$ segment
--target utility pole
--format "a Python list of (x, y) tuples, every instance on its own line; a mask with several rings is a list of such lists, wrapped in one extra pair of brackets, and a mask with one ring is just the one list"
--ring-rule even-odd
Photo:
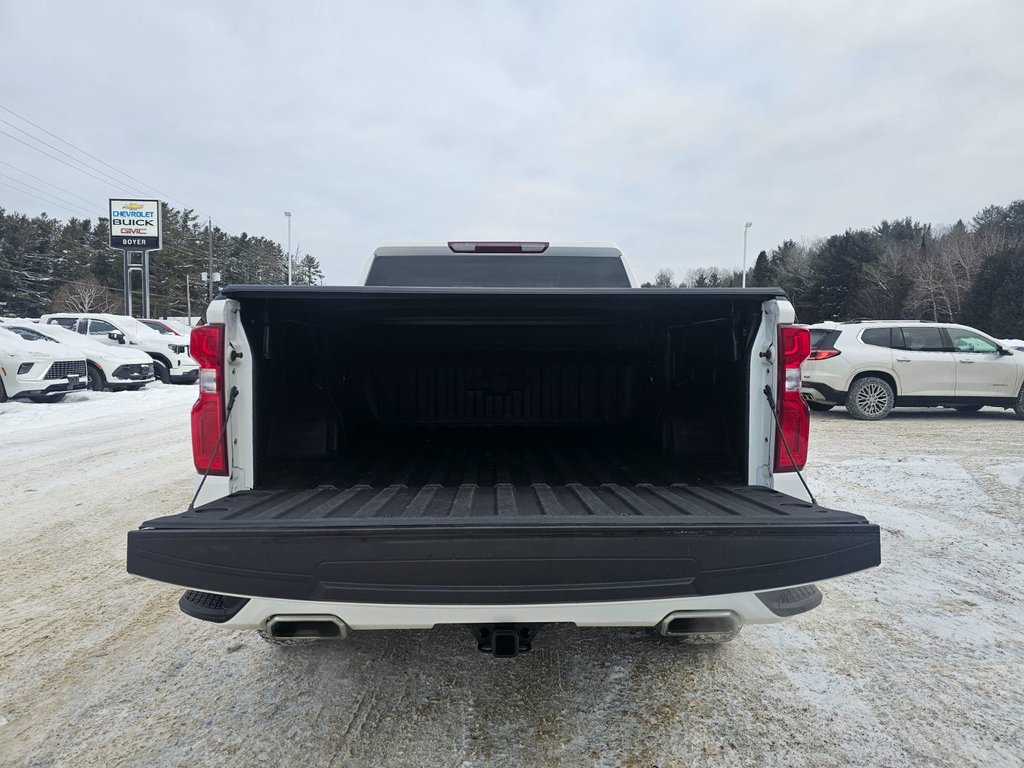
[(287, 241), (288, 245), (287, 262), (287, 284), (292, 286), (292, 265), (291, 242), (291, 221), (292, 213), (289, 211), (285, 211), (284, 214), (287, 220), (287, 228), (288, 232)]
[(186, 273), (186, 288), (187, 310), (188, 325), (191, 327), (192, 323), (191, 297), (190, 282), (190, 277), (188, 273)]
[(747, 221), (744, 226), (743, 264), (743, 267), (741, 279), (741, 288), (746, 288), (747, 255), (747, 236), (749, 228), (752, 226), (752, 222)]
[(213, 251), (212, 228), (212, 218), (208, 218), (209, 248), (208, 298), (210, 303), (212, 303), (213, 297)]

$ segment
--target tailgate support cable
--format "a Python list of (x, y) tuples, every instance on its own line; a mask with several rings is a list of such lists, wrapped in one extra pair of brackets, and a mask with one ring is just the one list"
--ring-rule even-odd
[(803, 476), (801, 470), (797, 468), (789, 445), (779, 419), (772, 393), (771, 387), (767, 384), (763, 391), (766, 397), (770, 409), (773, 415), (777, 430), (790, 461), (791, 464), (796, 470), (797, 475), (810, 498), (811, 503), (817, 506), (817, 502), (806, 481)]
[(216, 444), (210, 456), (207, 466), (192, 498), (188, 507), (187, 512), (193, 512), (195, 503), (209, 474), (220, 447), (225, 438), (228, 422), (237, 396), (239, 392), (237, 388), (233, 386), (231, 389), (225, 411), (225, 415), (221, 431)]

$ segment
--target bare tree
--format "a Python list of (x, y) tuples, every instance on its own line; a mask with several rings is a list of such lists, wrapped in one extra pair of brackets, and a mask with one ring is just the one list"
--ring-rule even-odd
[(913, 276), (913, 287), (907, 299), (907, 309), (918, 317), (927, 314), (933, 322), (952, 320), (954, 315), (949, 293), (948, 274), (941, 259), (934, 256), (930, 251), (920, 250), (916, 254), (911, 272)]
[(989, 235), (970, 233), (961, 221), (944, 231), (936, 241), (938, 256), (945, 274), (954, 321), (960, 317), (966, 297), (973, 285), (975, 274), (987, 255), (998, 251), (999, 241), (995, 240)]
[(680, 287), (710, 288), (725, 287), (736, 287), (741, 284), (742, 272), (738, 270), (731, 270), (715, 266), (694, 268), (688, 270), (684, 279), (679, 283)]
[(807, 300), (812, 291), (815, 275), (815, 267), (812, 254), (821, 247), (822, 240), (814, 240), (798, 243), (788, 241), (783, 252), (775, 251), (772, 256), (776, 258), (776, 281), (787, 293), (798, 311), (798, 315), (808, 311)]
[(120, 302), (113, 292), (103, 286), (94, 278), (86, 278), (82, 280), (68, 282), (55, 292), (52, 302), (54, 311), (85, 312), (113, 312), (119, 307)]
[(655, 276), (653, 287), (662, 288), (672, 288), (676, 286), (675, 281), (675, 275), (673, 270), (669, 268), (663, 268), (658, 270)]
[(901, 318), (912, 286), (911, 268), (914, 261), (913, 251), (915, 247), (911, 243), (890, 241), (883, 244), (878, 259), (864, 267), (862, 275), (863, 284), (858, 293), (854, 311), (861, 316), (875, 318)]

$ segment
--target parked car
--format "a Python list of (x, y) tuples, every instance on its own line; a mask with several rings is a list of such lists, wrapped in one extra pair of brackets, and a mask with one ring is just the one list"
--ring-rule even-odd
[(139, 349), (126, 345), (113, 346), (96, 341), (87, 335), (80, 334), (55, 324), (39, 324), (26, 321), (4, 321), (3, 327), (17, 334), (27, 341), (39, 341), (62, 344), (86, 357), (89, 389), (96, 391), (107, 389), (114, 391), (123, 390), (137, 390), (154, 380), (154, 361), (148, 354)]
[(186, 337), (190, 335), (191, 329), (176, 321), (166, 319), (162, 320), (156, 319), (141, 318), (137, 320), (144, 325), (162, 335), (174, 335)]
[(874, 321), (827, 322), (811, 326), (811, 352), (803, 367), (803, 394), (812, 410), (825, 411), (842, 404), (855, 419), (878, 420), (886, 417), (894, 407), (948, 406), (963, 411), (978, 411), (985, 405), (1013, 409), (1019, 417), (1024, 418), (1024, 354), (975, 329), (960, 324), (878, 320)]
[(199, 372), (198, 364), (190, 357), (188, 340), (180, 337), (171, 335), (163, 336), (144, 325), (135, 318), (110, 314), (76, 313), (57, 313), (42, 315), (40, 323), (57, 325), (87, 336), (107, 345), (135, 347), (145, 352), (153, 359), (155, 376), (165, 383), (191, 383), (197, 380)]
[(67, 393), (86, 388), (87, 380), (87, 368), (85, 359), (69, 348), (54, 344), (34, 344), (0, 325), (0, 402), (18, 398), (27, 398), (37, 402), (57, 402), (64, 399)]
[(640, 290), (616, 247), (455, 242), (378, 248), (361, 287), (228, 286), (208, 308), (208, 324), (192, 331), (193, 352), (201, 364), (199, 399), (192, 411), (193, 459), (199, 485), (194, 509), (148, 521), (128, 534), (127, 568), (131, 573), (186, 588), (178, 603), (184, 613), (229, 629), (254, 629), (275, 643), (344, 638), (350, 630), (428, 628), (438, 624), (470, 625), (478, 650), (504, 657), (529, 649), (541, 623), (648, 628), (672, 641), (724, 641), (747, 623), (775, 623), (817, 607), (823, 596), (813, 583), (879, 565), (879, 528), (856, 513), (823, 508), (811, 500), (797, 474), (807, 460), (809, 413), (800, 395), (800, 364), (810, 349), (807, 327), (794, 325), (794, 307), (776, 288)]

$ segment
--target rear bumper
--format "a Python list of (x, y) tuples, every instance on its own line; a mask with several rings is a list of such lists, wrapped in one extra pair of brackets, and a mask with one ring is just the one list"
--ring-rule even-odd
[(805, 399), (813, 402), (835, 404), (841, 404), (845, 403), (847, 396), (847, 392), (838, 390), (819, 382), (811, 382), (804, 380), (801, 385), (802, 394)]
[[(666, 599), (503, 605), (438, 604), (434, 605), (285, 600), (257, 597), (246, 600), (225, 619), (215, 622), (230, 629), (263, 629), (270, 617), (304, 615), (334, 616), (352, 630), (428, 629), (443, 624), (464, 624), (469, 625), (570, 623), (582, 627), (653, 627), (669, 614), (679, 611), (727, 611), (734, 614), (740, 624), (768, 624), (782, 621), (796, 613), (773, 611), (768, 600), (754, 592)], [(212, 620), (208, 617), (188, 612), (196, 618)], [(803, 610), (811, 610), (819, 601), (807, 605)], [(814, 589), (801, 585), (796, 589)]]

